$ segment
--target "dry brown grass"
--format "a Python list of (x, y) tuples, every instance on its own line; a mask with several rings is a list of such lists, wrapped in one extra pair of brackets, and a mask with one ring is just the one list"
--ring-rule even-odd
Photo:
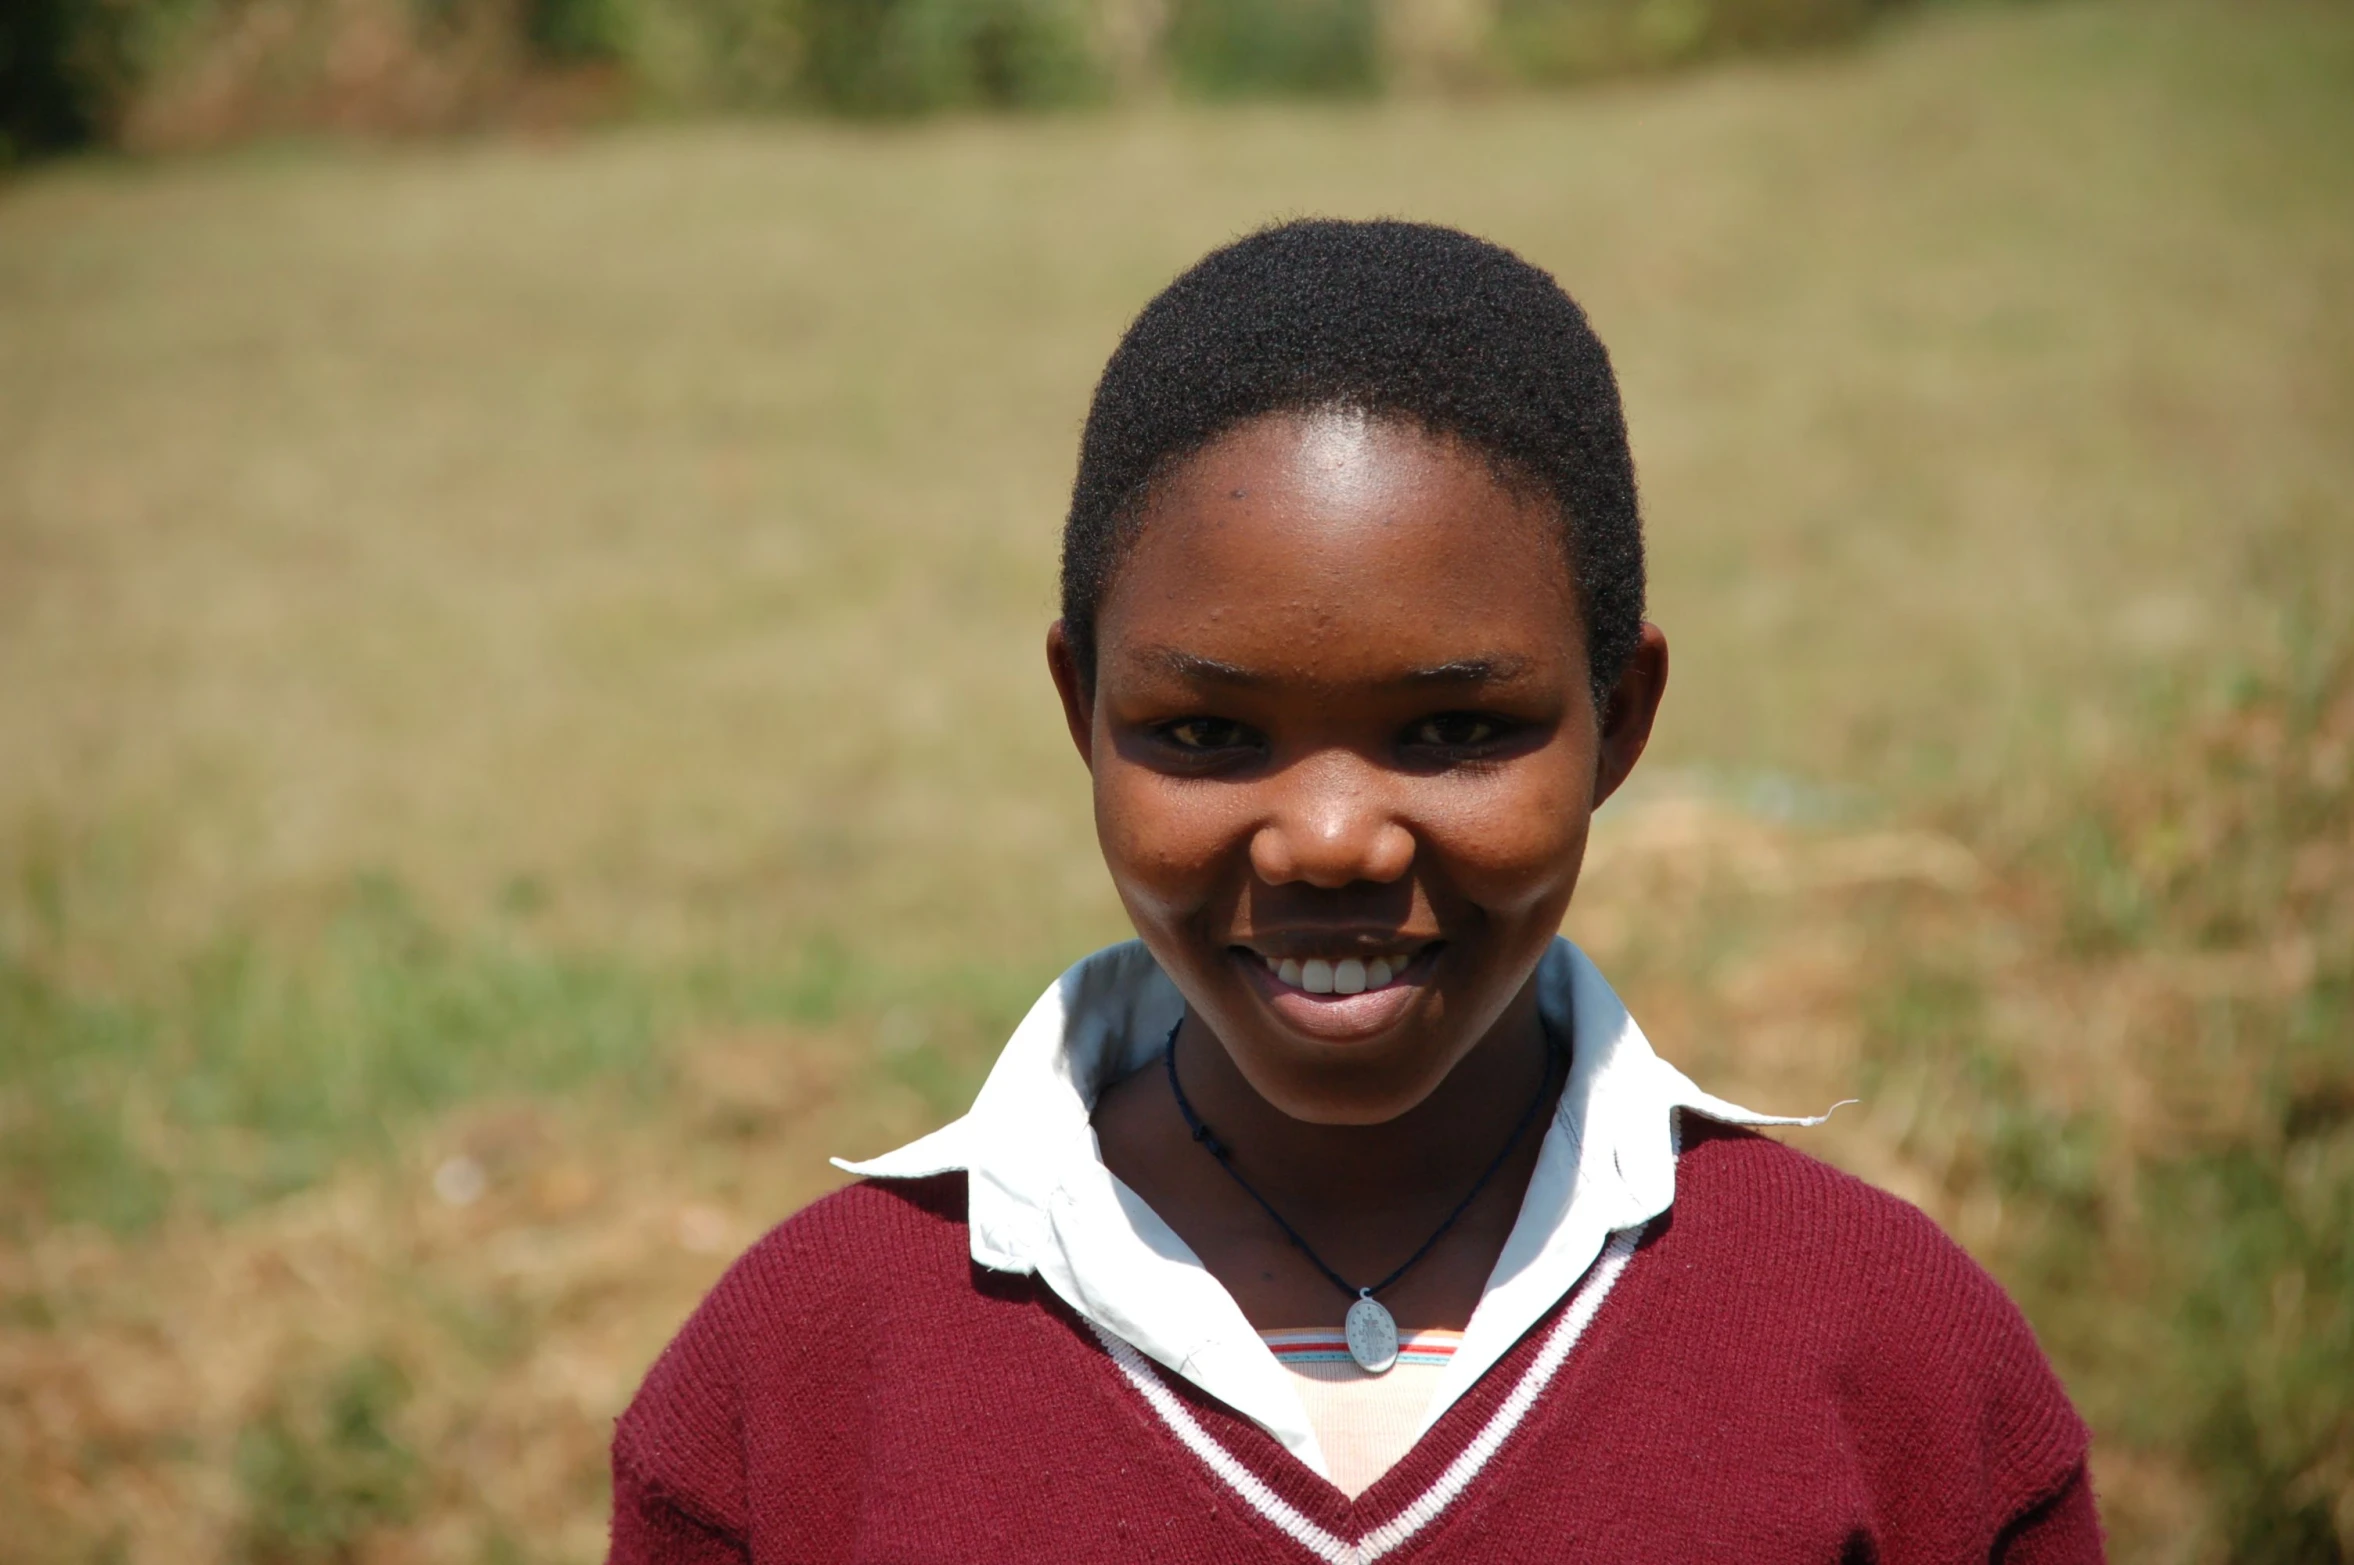
[[(108, 1547), (133, 1560), (333, 1559), (356, 1547), (370, 1560), (592, 1559), (602, 1551), (605, 1442), (643, 1367), (723, 1266), (766, 1225), (833, 1182), (821, 1158), (832, 1137), (887, 1138), (920, 1129), (920, 1107), (845, 1085), (853, 1070), (838, 1039), (773, 1033), (686, 1039), (684, 1078), (653, 1120), (606, 1093), (568, 1104), (486, 1102), (433, 1129), (391, 1166), (366, 1166), (228, 1227), (186, 1218), (125, 1244), (86, 1230), (54, 1230), (0, 1256), (0, 1293), (51, 1318), (0, 1332), (0, 1496), (36, 1561)], [(331, 1389), (357, 1369), (391, 1377), (383, 1421), (397, 1445), (379, 1500), (348, 1492), (368, 1476), (365, 1451), (338, 1447)], [(312, 1450), (294, 1486), (257, 1473), (257, 1446), (281, 1429)], [(435, 1176), (456, 1165), (479, 1169), (480, 1191)]]
[[(597, 1550), (601, 1441), (641, 1365), (730, 1251), (825, 1182), (822, 1153), (878, 1146), (941, 1113), (995, 1018), (1075, 952), (1121, 932), (1040, 662), (1062, 490), (1089, 382), (1128, 311), (1209, 243), (1284, 212), (1413, 213), (1486, 231), (1555, 269), (1593, 310), (1625, 377), (1677, 677), (1647, 793), (1612, 811), (1574, 926), (1625, 984), (1661, 1046), (1735, 1097), (1804, 1107), (1859, 1094), (1821, 1139), (1840, 1159), (1929, 1206), (2022, 1287), (2103, 1429), (2102, 1475), (2127, 1558), (2200, 1558), (2201, 1460), (2120, 1393), (2137, 1325), (2112, 1342), (2047, 1274), (2054, 1244), (2124, 1254), (2123, 1217), (2069, 1229), (2073, 1182), (2131, 1206), (2142, 1143), (2191, 1136), (2249, 1056), (2198, 1052), (2217, 995), (2288, 1006), (2342, 955), (2297, 952), (2295, 917), (2207, 947), (2156, 932), (2081, 945), (2066, 828), (2088, 808), (2114, 824), (2155, 907), (2190, 906), (2182, 875), (2248, 837), (2182, 808), (2209, 777), (2173, 739), (2213, 678), (2280, 664), (2285, 625), (2354, 604), (2354, 180), (2345, 13), (2281, 1), (1942, 12), (1852, 55), (1558, 99), (962, 123), (888, 133), (805, 126), (649, 130), (576, 141), (65, 167), (0, 193), (0, 758), (0, 953), (39, 991), (175, 1014), (222, 933), (297, 984), (354, 876), (390, 876), (456, 941), (511, 938), (663, 984), (706, 963), (755, 978), (815, 950), (853, 975), (832, 1011), (789, 1025), (757, 1001), (669, 1004), (654, 1086), (426, 1106), (301, 1194), (212, 1213), (191, 1197), (126, 1232), (29, 1218), (0, 1234), (0, 1506), (55, 1559), (581, 1559)], [(200, 1141), (262, 1135), (176, 1110), (187, 1041), (124, 1065), (131, 1142), (177, 1169)], [(0, 1040), (0, 1130), (88, 1110), (42, 1093), (33, 1037)], [(2276, 884), (2343, 885), (2343, 847), (2297, 838)], [(2017, 1187), (1991, 1162), (2045, 1131), (2056, 1161)], [(460, 1157), (484, 1176), (480, 1199), (453, 1207), (434, 1177)], [(1969, 1060), (2011, 1073), (1983, 1117)], [(2343, 754), (2294, 751), (2342, 799)], [(2124, 1290), (2114, 1256), (2068, 1275)]]

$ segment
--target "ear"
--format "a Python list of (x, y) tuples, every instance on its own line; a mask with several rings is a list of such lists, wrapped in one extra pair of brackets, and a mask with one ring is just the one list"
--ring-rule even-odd
[(1601, 717), (1594, 804), (1597, 808), (1618, 789), (1634, 768), (1648, 742), (1665, 689), (1669, 667), (1668, 647), (1664, 635), (1655, 624), (1643, 622), (1638, 643), (1613, 689)]
[(1046, 640), (1046, 653), (1050, 671), (1060, 699), (1070, 736), (1083, 762), (1092, 770), (1093, 708), (1092, 692), (1063, 622), (1059, 619), (1049, 627)]

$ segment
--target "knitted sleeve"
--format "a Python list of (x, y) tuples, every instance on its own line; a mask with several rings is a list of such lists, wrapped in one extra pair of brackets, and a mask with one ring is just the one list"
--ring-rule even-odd
[(1848, 1403), (1856, 1420), (1857, 1456), (1872, 1493), (1885, 1560), (1891, 1565), (1914, 1561), (1999, 1560), (2011, 1565), (2099, 1561), (2102, 1547), (2084, 1472), (2090, 1437), (2020, 1311), (1998, 1283), (1918, 1210), (1877, 1192), (1872, 1201), (1849, 1212), (1845, 1248), (1855, 1269), (1848, 1346), (1841, 1372), (1849, 1381)]
[(742, 1333), (747, 1271), (765, 1270), (763, 1253), (778, 1243), (773, 1234), (732, 1267), (657, 1359), (616, 1430), (612, 1451), (613, 1493), (609, 1565), (716, 1565), (749, 1559), (745, 1448), (743, 1438), (742, 1393), (746, 1371)]
[(614, 1468), (614, 1501), (608, 1559), (611, 1565), (741, 1565), (751, 1558), (742, 1539), (706, 1525), (666, 1496), (657, 1482), (628, 1464), (616, 1450)]
[[(857, 1521), (848, 1508), (866, 1427), (862, 1411), (865, 1341), (908, 1265), (910, 1234), (963, 1207), (961, 1184), (852, 1187), (819, 1201), (766, 1236), (732, 1266), (658, 1358), (616, 1430), (612, 1453), (614, 1491), (609, 1565), (717, 1565), (762, 1556), (819, 1559), (842, 1555)], [(778, 1474), (793, 1475), (789, 1494), (774, 1492)]]
[(2018, 1520), (1998, 1544), (1992, 1565), (2100, 1565), (2104, 1558), (2104, 1541), (2087, 1472), (2080, 1467), (2056, 1496)]

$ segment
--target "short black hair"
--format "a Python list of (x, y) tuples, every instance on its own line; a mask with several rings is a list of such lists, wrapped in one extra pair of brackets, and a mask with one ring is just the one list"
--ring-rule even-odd
[(1448, 227), (1401, 221), (1298, 220), (1267, 227), (1204, 257), (1156, 296), (1134, 320), (1103, 371), (1086, 421), (1062, 548), (1062, 619), (1081, 670), (1093, 678), (1096, 613), (1157, 479), (1231, 429), (1263, 415), (1333, 409), (1410, 419), (1483, 452), (1508, 477), (1550, 495), (1558, 505), (1568, 561), (1576, 584), (1598, 714), (1639, 641), (1646, 577), (1636, 485), (1616, 381), (1605, 349), (1580, 308), (1549, 274), (1502, 247)]

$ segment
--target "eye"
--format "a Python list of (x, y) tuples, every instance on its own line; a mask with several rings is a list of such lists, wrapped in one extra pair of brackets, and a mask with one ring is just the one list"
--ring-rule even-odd
[(1159, 731), (1164, 739), (1179, 750), (1197, 755), (1249, 747), (1256, 741), (1253, 732), (1240, 723), (1218, 717), (1193, 717), (1164, 725)]
[(1447, 712), (1424, 718), (1411, 725), (1403, 738), (1410, 748), (1458, 751), (1476, 750), (1492, 745), (1507, 733), (1507, 725), (1500, 719), (1474, 712)]

